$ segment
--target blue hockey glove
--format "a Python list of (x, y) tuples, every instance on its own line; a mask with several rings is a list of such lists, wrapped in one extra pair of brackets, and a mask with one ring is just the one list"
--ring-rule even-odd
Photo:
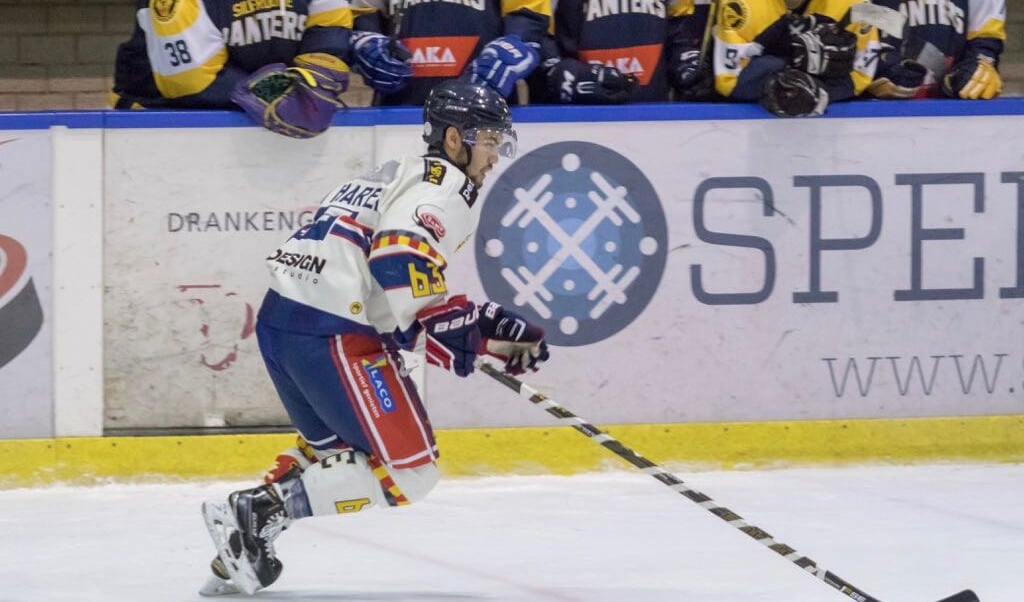
[(354, 31), (351, 36), (355, 61), (354, 70), (360, 74), (368, 86), (381, 93), (391, 93), (403, 88), (412, 76), (412, 68), (409, 60), (413, 55), (403, 43), (378, 33)]
[(487, 302), (480, 309), (479, 328), (482, 338), (481, 351), (504, 362), (504, 372), (514, 375), (522, 374), (528, 370), (537, 371), (540, 364), (549, 359), (550, 355), (544, 337), (543, 329), (530, 323), (520, 315), (493, 302)]
[(474, 303), (467, 300), (463, 294), (449, 299), (446, 303), (423, 310), (416, 317), (423, 327), (426, 338), (426, 358), (429, 364), (436, 365), (461, 377), (467, 376), (473, 372), (477, 351), (481, 344), (481, 336), (478, 323), (478, 310)]
[(539, 63), (539, 52), (536, 45), (526, 43), (517, 35), (511, 34), (493, 40), (484, 46), (477, 57), (467, 66), (464, 76), (472, 83), (486, 83), (506, 97), (510, 96), (517, 81), (530, 75)]

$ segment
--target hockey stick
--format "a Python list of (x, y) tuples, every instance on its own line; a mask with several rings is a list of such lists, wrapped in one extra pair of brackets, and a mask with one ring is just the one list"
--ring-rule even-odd
[(708, 13), (699, 53), (699, 62), (700, 68), (705, 68), (711, 59), (708, 51), (712, 36), (714, 35), (713, 30), (717, 18), (718, 4), (718, 0), (710, 0), (709, 5)]
[[(500, 371), (487, 362), (477, 360), (478, 369), (519, 394), (573, 428), (611, 451), (631, 464), (723, 520), (789, 561), (808, 572), (857, 602), (881, 602), (832, 572), (818, 566), (816, 562), (783, 543), (775, 541), (771, 535), (758, 527), (747, 523), (739, 515), (718, 504), (708, 496), (688, 486), (680, 479), (626, 446), (606, 433), (595, 427), (516, 378)], [(972, 590), (965, 590), (937, 602), (981, 602)]]

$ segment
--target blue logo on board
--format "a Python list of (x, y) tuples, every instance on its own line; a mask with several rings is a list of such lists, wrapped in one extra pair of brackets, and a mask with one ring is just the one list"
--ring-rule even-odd
[(483, 206), (475, 249), (478, 271), (488, 297), (520, 311), (545, 329), (547, 340), (554, 345), (577, 346), (604, 340), (628, 326), (649, 303), (661, 280), (667, 257), (667, 224), (661, 204), (650, 181), (631, 161), (607, 147), (585, 142), (560, 142), (540, 147), (514, 162), (493, 185)]

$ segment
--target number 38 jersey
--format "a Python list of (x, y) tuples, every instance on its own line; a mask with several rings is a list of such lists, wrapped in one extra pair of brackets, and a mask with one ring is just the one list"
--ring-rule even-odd
[(448, 293), (444, 273), (450, 257), (469, 240), (479, 221), (480, 209), (476, 202), (476, 188), (460, 169), (440, 156), (429, 155), (392, 161), (331, 191), (322, 201), (311, 224), (302, 228), (266, 258), (272, 281), (259, 314), (259, 322), (278, 329), (314, 335), (357, 333), (372, 335), (406, 331), (415, 326), (417, 312), (436, 303)]
[[(138, 0), (133, 37), (118, 48), (115, 70), (115, 93), (120, 97), (147, 106), (173, 105), (219, 107), (233, 107), (229, 94), (233, 86), (261, 67), (273, 63), (289, 63), (298, 53), (327, 52), (347, 62), (351, 52), (349, 38), (355, 14), (347, 0)], [(116, 103), (115, 108), (128, 108)]]

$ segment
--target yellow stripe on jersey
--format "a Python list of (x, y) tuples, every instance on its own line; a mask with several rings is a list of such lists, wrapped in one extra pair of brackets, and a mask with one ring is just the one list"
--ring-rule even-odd
[(1005, 41), (1006, 0), (968, 0), (967, 7), (968, 16), (967, 31), (967, 39), (972, 40), (976, 38), (992, 38)]
[(787, 13), (784, 0), (731, 0), (727, 2), (719, 2), (714, 30), (714, 69), (716, 91), (724, 96), (729, 96), (735, 88), (742, 70), (746, 68), (751, 59), (762, 54), (763, 50), (760, 44), (754, 42), (755, 38)]
[(981, 27), (976, 30), (970, 30), (967, 34), (967, 39), (972, 40), (978, 38), (992, 38), (1006, 41), (1005, 25), (1004, 21), (999, 19), (990, 19), (984, 23)]
[[(204, 5), (196, 0), (187, 1), (179, 0), (171, 8), (158, 0), (151, 0), (151, 8), (141, 9), (138, 22), (146, 31), (147, 50), (156, 85), (165, 98), (175, 98), (199, 93), (206, 89), (227, 62), (228, 52), (220, 32), (207, 13)], [(189, 12), (193, 9), (197, 11), (194, 15)]]
[[(309, 5), (309, 11), (305, 27), (343, 27), (351, 29), (354, 23), (354, 12), (347, 0), (312, 0)], [(360, 12), (373, 12), (371, 8)]]
[(548, 17), (550, 22), (553, 14), (551, 2), (548, 0), (502, 0), (501, 5), (501, 14), (503, 16), (516, 11), (525, 9), (538, 14), (543, 15)]
[(501, 14), (503, 17), (511, 13), (524, 9), (540, 15), (546, 16), (548, 25), (547, 29), (549, 34), (554, 34), (554, 23), (552, 5), (551, 0), (501, 0)]
[(184, 72), (168, 75), (164, 75), (154, 72), (155, 83), (163, 96), (167, 98), (176, 98), (199, 93), (206, 89), (214, 80), (228, 59), (228, 53), (226, 48), (221, 48), (219, 52), (206, 62), (198, 67)]
[(874, 79), (881, 50), (880, 35), (877, 28), (857, 23), (851, 23), (846, 29), (857, 36), (857, 43), (853, 66), (850, 77), (853, 84), (855, 96), (863, 93)]
[(415, 251), (442, 268), (446, 267), (447, 263), (444, 257), (420, 236), (414, 233), (400, 233), (399, 231), (381, 232), (374, 241), (372, 245), (371, 252), (391, 246), (398, 246)]
[(828, 17), (837, 22), (841, 21), (847, 13), (851, 5), (860, 2), (860, 0), (812, 0), (802, 13), (806, 15), (816, 14)]
[(200, 5), (201, 0), (149, 0), (149, 14), (151, 19), (152, 31), (157, 35), (162, 37), (178, 35), (194, 24), (202, 12)]

